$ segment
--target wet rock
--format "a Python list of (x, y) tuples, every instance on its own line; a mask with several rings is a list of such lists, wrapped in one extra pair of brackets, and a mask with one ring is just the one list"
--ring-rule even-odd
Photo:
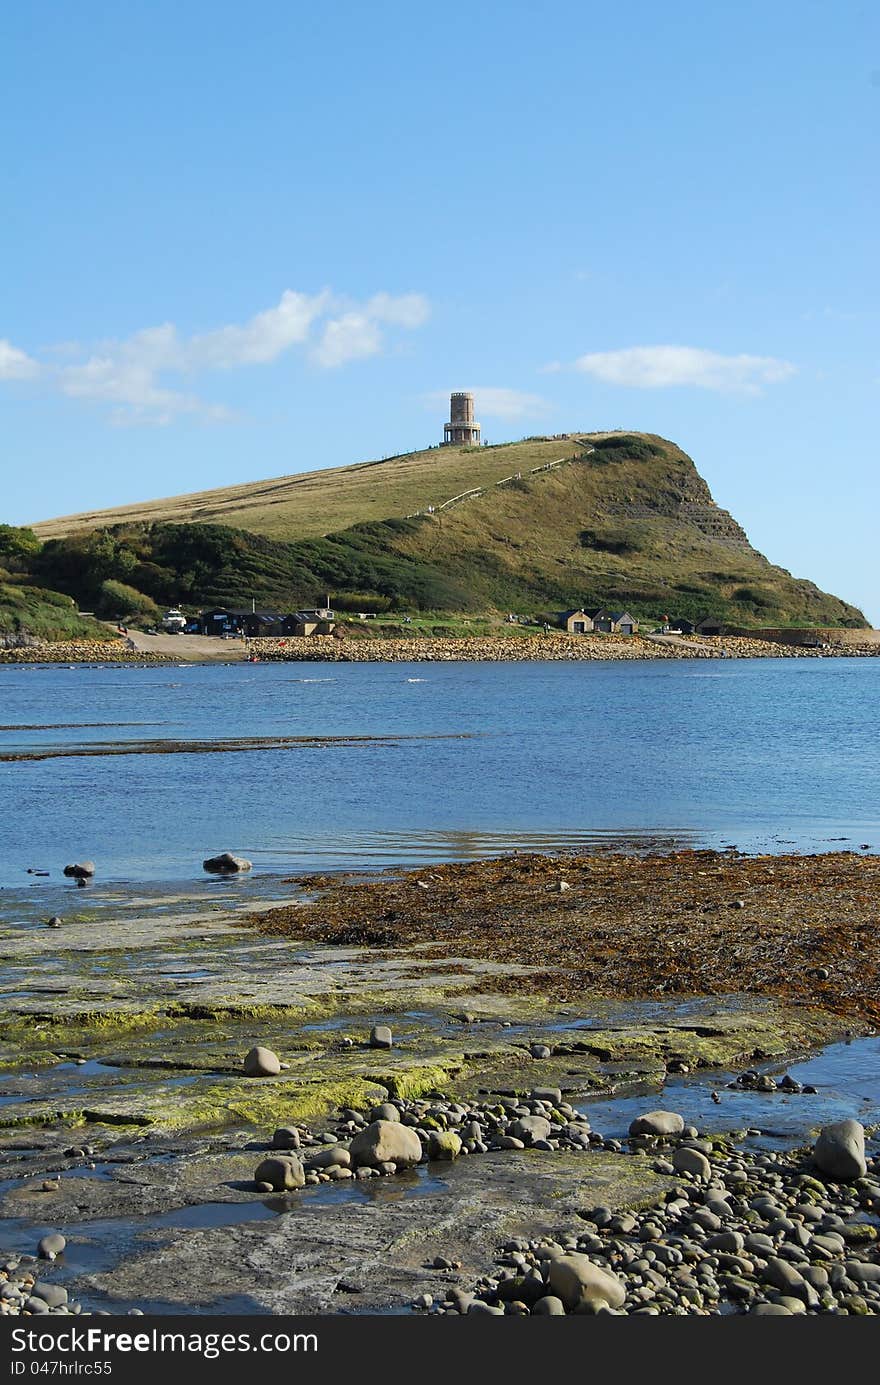
[(243, 1063), (244, 1074), (249, 1077), (257, 1077), (278, 1075), (281, 1070), (281, 1064), (279, 1058), (272, 1050), (259, 1045), (252, 1048), (247, 1054)]
[(96, 868), (93, 861), (88, 860), (86, 861), (69, 864), (64, 867), (63, 871), (64, 877), (73, 878), (79, 880), (88, 880), (94, 877)]
[(655, 1136), (671, 1136), (683, 1134), (684, 1128), (684, 1120), (680, 1114), (659, 1109), (644, 1114), (635, 1118), (631, 1123), (629, 1129), (630, 1136), (648, 1135)]
[(294, 1155), (269, 1157), (263, 1160), (257, 1167), (254, 1174), (254, 1183), (259, 1184), (269, 1184), (274, 1191), (283, 1191), (304, 1186), (306, 1178), (302, 1163)]
[(578, 1253), (551, 1259), (548, 1277), (549, 1286), (570, 1312), (595, 1312), (601, 1307), (619, 1308), (624, 1303), (626, 1292), (624, 1283), (617, 1275), (599, 1266), (584, 1255)]
[(818, 1168), (825, 1174), (836, 1181), (848, 1181), (866, 1176), (866, 1168), (864, 1127), (857, 1121), (850, 1119), (831, 1124), (822, 1128), (813, 1150), (813, 1159)]
[(354, 1137), (349, 1148), (352, 1164), (356, 1167), (363, 1165), (381, 1168), (382, 1164), (392, 1163), (398, 1167), (406, 1167), (417, 1164), (422, 1159), (422, 1148), (420, 1139), (414, 1129), (399, 1122), (380, 1120), (372, 1123)]
[(208, 858), (203, 861), (203, 869), (209, 873), (225, 875), (234, 874), (250, 871), (252, 867), (251, 861), (228, 852), (224, 852), (216, 856)]
[(61, 1233), (49, 1233), (41, 1238), (38, 1244), (37, 1253), (40, 1259), (53, 1260), (66, 1249), (66, 1239)]
[(392, 1029), (386, 1025), (377, 1025), (372, 1028), (370, 1033), (369, 1042), (370, 1047), (381, 1049), (391, 1049), (393, 1045)]

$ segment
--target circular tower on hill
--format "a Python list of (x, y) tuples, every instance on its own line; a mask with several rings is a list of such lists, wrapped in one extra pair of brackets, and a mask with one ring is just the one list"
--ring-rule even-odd
[(444, 425), (444, 444), (471, 445), (479, 445), (481, 441), (481, 426), (474, 418), (474, 398), (471, 392), (460, 391), (451, 393), (450, 408), (450, 421)]

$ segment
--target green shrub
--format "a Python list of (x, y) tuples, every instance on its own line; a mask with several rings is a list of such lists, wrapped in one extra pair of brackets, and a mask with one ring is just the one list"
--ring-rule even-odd
[(119, 618), (155, 622), (160, 618), (160, 611), (151, 598), (134, 588), (116, 580), (108, 579), (101, 584), (99, 610), (109, 618)]

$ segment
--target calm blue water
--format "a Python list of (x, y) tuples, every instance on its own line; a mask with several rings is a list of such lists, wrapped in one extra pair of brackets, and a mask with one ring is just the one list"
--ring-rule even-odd
[[(41, 885), (25, 868), (58, 871), (69, 859), (94, 858), (102, 881), (184, 881), (200, 879), (203, 856), (226, 849), (247, 854), (261, 872), (425, 862), (520, 848), (565, 848), (601, 844), (660, 847), (734, 844), (744, 850), (824, 850), (880, 846), (880, 659), (614, 663), (245, 665), (168, 668), (0, 666), (0, 754), (106, 743), (296, 736), (342, 737), (326, 745), (229, 753), (92, 755), (0, 764), (0, 879), (4, 888)], [(404, 737), (382, 743), (352, 743), (353, 736)]]

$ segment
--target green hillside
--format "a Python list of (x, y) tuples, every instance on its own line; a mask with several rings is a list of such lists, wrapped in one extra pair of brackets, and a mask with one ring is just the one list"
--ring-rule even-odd
[(75, 603), (71, 598), (56, 591), (0, 581), (0, 637), (27, 635), (44, 640), (108, 640), (113, 638), (112, 632), (95, 620), (78, 615)]
[(62, 521), (35, 527), (45, 542), (28, 560), (31, 578), (106, 613), (121, 591), (158, 603), (312, 606), (326, 591), (340, 607), (403, 611), (540, 613), (583, 605), (625, 607), (642, 619), (715, 615), (741, 625), (866, 625), (859, 610), (774, 566), (753, 549), (735, 519), (717, 507), (692, 461), (677, 446), (653, 435), (613, 433), (530, 440), (497, 448), (432, 450), (410, 457), (299, 477), (140, 507), (153, 517), (102, 512), (111, 525), (95, 527), (95, 517), (68, 524), (65, 537), (47, 537)]
[(578, 434), (556, 439), (536, 439), (485, 448), (436, 447), (384, 460), (300, 474), (46, 521), (32, 526), (41, 539), (54, 538), (86, 530), (123, 523), (188, 523), (223, 524), (283, 540), (319, 536), (363, 522), (398, 517), (441, 503), (471, 487), (493, 483), (518, 471), (542, 465), (578, 451)]

